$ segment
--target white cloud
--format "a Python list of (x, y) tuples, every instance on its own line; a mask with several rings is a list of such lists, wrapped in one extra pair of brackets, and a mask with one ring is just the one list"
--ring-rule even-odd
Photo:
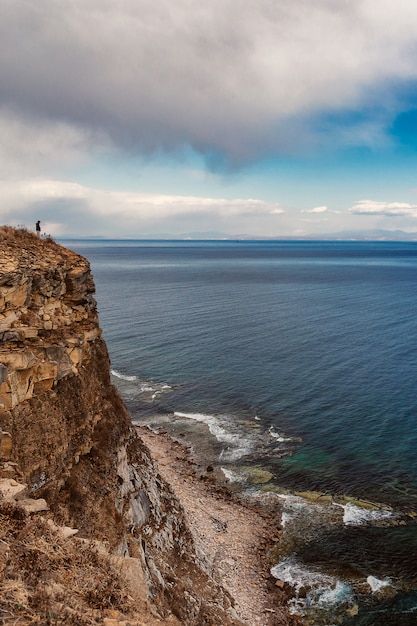
[(388, 202), (368, 200), (360, 200), (347, 210), (348, 213), (362, 215), (368, 215), (392, 217), (400, 216), (403, 217), (417, 217), (417, 205), (401, 202)]
[(310, 209), (306, 209), (301, 211), (302, 213), (317, 214), (322, 214), (328, 212), (329, 210), (327, 206), (318, 206)]
[(277, 203), (250, 198), (232, 199), (173, 195), (151, 194), (94, 189), (77, 183), (46, 179), (31, 179), (0, 183), (0, 218), (3, 223), (23, 224), (26, 220), (30, 222), (41, 216), (46, 228), (51, 234), (86, 233), (93, 226), (113, 230), (117, 224), (119, 232), (125, 231), (135, 235), (148, 228), (158, 228), (161, 233), (165, 224), (196, 224), (209, 222), (236, 223), (250, 220), (257, 221), (285, 212)]

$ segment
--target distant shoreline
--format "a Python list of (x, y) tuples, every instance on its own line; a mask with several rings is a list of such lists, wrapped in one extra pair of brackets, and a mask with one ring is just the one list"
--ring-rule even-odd
[(406, 233), (402, 232), (393, 234), (388, 232), (384, 235), (373, 235), (359, 234), (354, 235), (342, 234), (340, 235), (334, 234), (327, 236), (321, 235), (316, 237), (312, 236), (304, 237), (292, 237), (288, 236), (282, 237), (232, 237), (210, 237), (164, 236), (122, 237), (86, 236), (58, 236), (54, 238), (59, 242), (69, 242), (73, 241), (98, 243), (115, 242), (157, 242), (210, 243), (234, 243), (238, 244), (257, 243), (360, 243), (410, 243), (417, 242), (417, 233)]

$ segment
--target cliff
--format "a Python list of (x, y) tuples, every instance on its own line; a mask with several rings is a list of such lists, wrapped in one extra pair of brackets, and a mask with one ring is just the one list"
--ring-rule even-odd
[(42, 240), (26, 232), (3, 227), (0, 231), (0, 518), (0, 607), (2, 624), (19, 618), (19, 624), (151, 624), (226, 625), (239, 624), (231, 597), (217, 581), (210, 565), (196, 546), (186, 523), (182, 507), (157, 471), (148, 450), (132, 427), (125, 407), (110, 380), (108, 353), (99, 328), (92, 275), (87, 260), (49, 240)]

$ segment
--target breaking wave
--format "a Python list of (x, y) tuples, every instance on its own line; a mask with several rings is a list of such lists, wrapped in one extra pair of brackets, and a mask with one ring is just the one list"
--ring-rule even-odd
[(224, 420), (217, 416), (199, 413), (187, 413), (176, 411), (173, 413), (177, 417), (184, 418), (206, 424), (210, 432), (219, 443), (227, 445), (220, 454), (219, 458), (223, 460), (234, 461), (250, 454), (253, 448), (253, 441), (240, 432), (231, 432), (230, 427), (234, 426), (231, 422), (228, 430)]
[(165, 383), (149, 380), (140, 379), (140, 376), (124, 374), (112, 368), (111, 373), (115, 384), (124, 398), (128, 400), (136, 399), (145, 401), (146, 402), (152, 402), (160, 395), (171, 390), (171, 386)]
[(113, 370), (112, 368), (111, 373), (112, 375), (121, 380), (132, 382), (138, 380), (138, 377), (133, 375), (126, 375), (121, 373), (116, 370)]
[(343, 521), (345, 525), (354, 526), (359, 526), (367, 524), (390, 520), (396, 516), (392, 510), (385, 509), (379, 510), (367, 509), (348, 503), (344, 505), (335, 503), (334, 505), (343, 508)]
[(288, 585), (293, 589), (295, 595), (290, 604), (293, 613), (304, 613), (306, 609), (319, 608), (333, 608), (339, 605), (353, 605), (354, 601), (354, 595), (350, 586), (346, 583), (336, 578), (308, 568), (294, 557), (290, 556), (282, 559), (282, 561), (271, 569), (271, 575), (275, 578), (282, 581)]

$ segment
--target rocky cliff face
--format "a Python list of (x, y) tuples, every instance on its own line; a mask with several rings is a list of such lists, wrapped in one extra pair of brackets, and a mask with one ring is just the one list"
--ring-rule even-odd
[[(0, 482), (7, 497), (19, 497), (30, 503), (47, 501), (44, 506), (55, 524), (78, 529), (78, 537), (93, 538), (106, 545), (113, 554), (135, 561), (147, 583), (148, 597), (162, 616), (172, 613), (184, 624), (237, 624), (230, 597), (214, 579), (207, 563), (197, 552), (185, 523), (182, 510), (167, 485), (156, 472), (148, 451), (131, 427), (129, 415), (117, 392), (110, 382), (108, 353), (98, 324), (93, 282), (88, 261), (50, 240), (40, 240), (28, 233), (20, 233), (7, 228), (0, 230)], [(27, 486), (16, 496), (12, 488), (22, 484)]]

